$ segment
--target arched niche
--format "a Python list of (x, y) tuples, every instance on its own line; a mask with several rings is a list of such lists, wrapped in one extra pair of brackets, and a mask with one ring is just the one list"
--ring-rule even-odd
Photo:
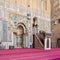
[(24, 33), (27, 33), (27, 29), (25, 24), (21, 22), (19, 24), (18, 22), (17, 28), (17, 30), (20, 25), (24, 30)]
[(17, 42), (18, 47), (20, 47), (24, 48), (26, 45), (26, 39), (27, 29), (25, 24), (21, 22), (19, 24), (18, 22), (17, 28), (17, 32), (18, 40), (18, 44)]

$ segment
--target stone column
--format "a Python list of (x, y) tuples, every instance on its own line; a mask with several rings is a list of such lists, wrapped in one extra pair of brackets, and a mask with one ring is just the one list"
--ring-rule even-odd
[(13, 35), (13, 31), (12, 33), (12, 47), (14, 42)]

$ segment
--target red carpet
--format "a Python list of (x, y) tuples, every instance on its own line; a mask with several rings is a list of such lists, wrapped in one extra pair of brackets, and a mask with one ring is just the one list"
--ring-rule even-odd
[(60, 49), (59, 48), (55, 48), (50, 50), (46, 50), (36, 49), (29, 49), (25, 48), (27, 49), (20, 49), (6, 50), (0, 50), (0, 60), (60, 60)]

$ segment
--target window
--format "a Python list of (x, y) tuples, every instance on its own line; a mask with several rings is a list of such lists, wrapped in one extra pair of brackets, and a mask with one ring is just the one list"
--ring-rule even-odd
[(43, 11), (43, 9), (47, 10), (47, 0), (40, 0), (40, 7)]
[(40, 9), (43, 10), (43, 0), (40, 0), (39, 5)]
[(55, 22), (54, 20), (54, 25), (58, 24), (58, 23), (57, 19)]
[(58, 19), (58, 23), (60, 23), (60, 19)]
[(44, 1), (45, 10), (47, 10), (47, 0)]

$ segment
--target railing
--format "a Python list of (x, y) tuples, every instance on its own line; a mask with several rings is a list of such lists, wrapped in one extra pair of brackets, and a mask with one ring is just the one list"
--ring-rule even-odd
[(44, 48), (44, 45), (41, 41), (37, 32), (35, 35), (35, 47), (38, 48)]

